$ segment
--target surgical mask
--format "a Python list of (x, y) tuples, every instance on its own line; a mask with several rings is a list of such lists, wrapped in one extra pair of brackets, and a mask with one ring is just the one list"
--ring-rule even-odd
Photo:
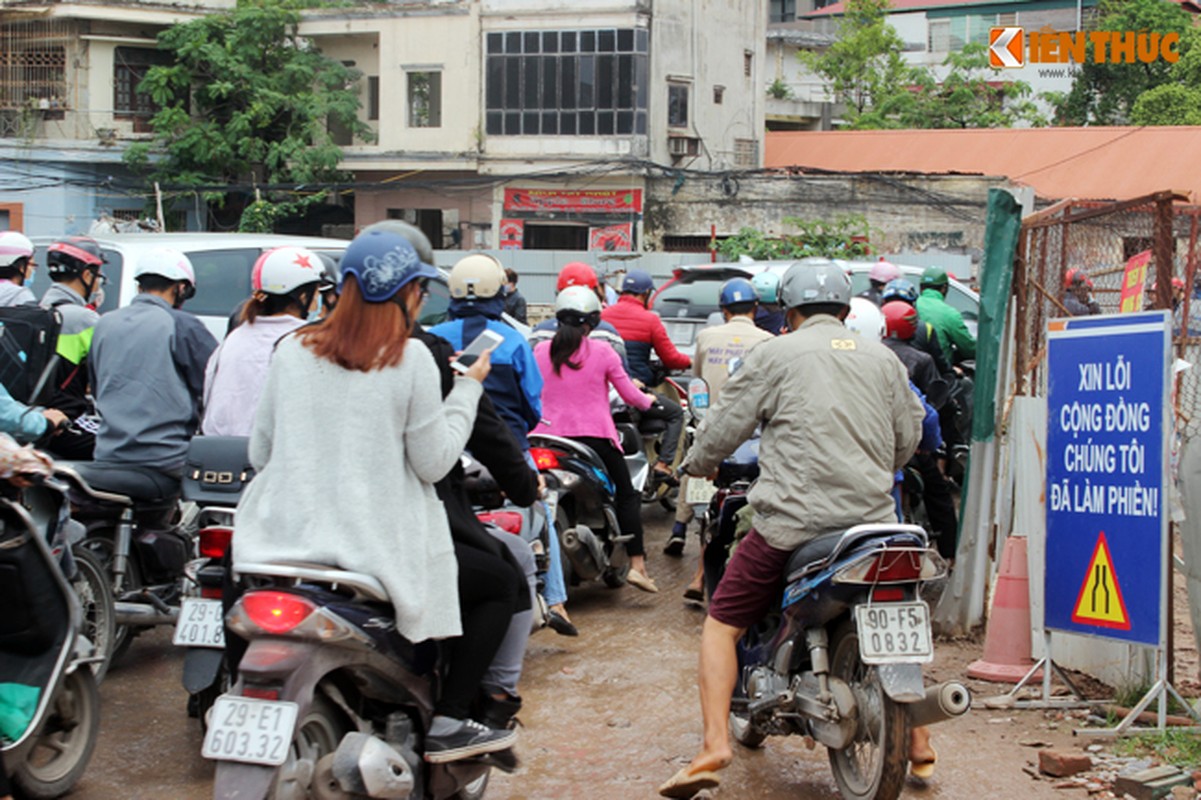
[(316, 301), (309, 312), (306, 318), (307, 322), (314, 322), (321, 319), (323, 308), (323, 298), (319, 291), (315, 299)]

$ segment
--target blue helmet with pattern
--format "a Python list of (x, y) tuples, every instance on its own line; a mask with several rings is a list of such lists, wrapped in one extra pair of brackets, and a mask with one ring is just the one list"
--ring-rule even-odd
[(403, 287), (414, 280), (436, 278), (438, 274), (435, 268), (422, 262), (415, 248), (405, 236), (388, 230), (368, 230), (356, 237), (347, 248), (340, 263), (343, 279), (348, 275), (353, 275), (357, 280), (363, 299), (368, 302), (376, 303), (388, 301)]
[(888, 282), (881, 292), (880, 296), (881, 304), (894, 300), (900, 300), (913, 305), (916, 301), (918, 297), (918, 291), (912, 282), (903, 278), (897, 278)]

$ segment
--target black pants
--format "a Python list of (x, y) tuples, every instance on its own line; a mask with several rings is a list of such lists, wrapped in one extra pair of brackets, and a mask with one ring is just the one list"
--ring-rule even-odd
[(472, 704), (480, 688), (481, 682), (504, 638), (517, 605), (517, 585), (513, 578), (513, 570), (506, 561), (489, 553), (455, 542), (455, 551), (458, 564), (458, 583), (463, 635), (447, 643), (448, 667), (446, 680), (435, 708), (437, 714), (458, 719), (469, 718)]
[(640, 556), (645, 555), (641, 517), (641, 497), (633, 487), (623, 454), (610, 440), (596, 437), (569, 437), (593, 449), (601, 459), (611, 480), (615, 486), (615, 511), (622, 534), (634, 536), (632, 540), (626, 542), (627, 553), (631, 556)]
[(923, 499), (933, 534), (937, 537), (937, 547), (940, 555), (946, 558), (954, 558), (956, 550), (958, 528), (957, 517), (949, 485), (938, 466), (936, 457), (929, 453), (919, 453), (914, 456), (914, 462), (921, 474), (924, 486)]
[(660, 439), (659, 454), (659, 460), (666, 464), (673, 464), (684, 425), (684, 413), (682, 408), (679, 404), (659, 393), (653, 393), (657, 402), (649, 408), (638, 412), (643, 418), (666, 420), (667, 428)]

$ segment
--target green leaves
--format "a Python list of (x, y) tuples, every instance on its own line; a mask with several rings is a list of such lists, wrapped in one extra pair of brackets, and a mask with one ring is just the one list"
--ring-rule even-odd
[(729, 261), (736, 261), (742, 254), (756, 260), (785, 260), (809, 257), (822, 257), (850, 259), (869, 255), (869, 229), (864, 215), (847, 215), (828, 220), (809, 220), (797, 217), (785, 217), (782, 222), (800, 230), (797, 234), (770, 236), (757, 229), (744, 226), (737, 235), (726, 238), (718, 247), (721, 256)]
[(173, 53), (174, 65), (151, 67), (139, 88), (150, 94), (159, 110), (150, 122), (156, 134), (154, 148), (164, 156), (150, 168), (150, 153), (144, 145), (127, 149), (126, 162), (151, 171), (151, 178), (172, 185), (201, 185), (297, 183), (337, 179), (341, 152), (327, 131), (335, 123), (364, 142), (374, 139), (371, 128), (357, 116), (360, 108), (356, 87), (362, 74), (322, 55), (312, 42), (298, 35), (299, 4), (288, 0), (239, 0), (236, 8), (169, 28), (159, 35), (159, 48)]

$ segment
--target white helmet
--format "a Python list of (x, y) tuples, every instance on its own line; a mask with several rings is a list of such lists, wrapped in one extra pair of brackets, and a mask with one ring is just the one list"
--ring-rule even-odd
[(591, 288), (581, 285), (571, 285), (560, 291), (556, 297), (554, 308), (556, 315), (563, 310), (583, 315), (601, 312), (600, 300)]
[(19, 259), (32, 257), (34, 250), (34, 246), (30, 239), (16, 231), (5, 231), (0, 233), (0, 267), (9, 267)]
[(324, 264), (318, 255), (306, 248), (293, 246), (285, 246), (268, 250), (261, 254), (255, 263), (252, 273), (252, 289), (273, 295), (285, 295), (300, 287), (321, 282), (323, 278)]
[(885, 331), (885, 319), (879, 307), (871, 301), (865, 298), (855, 297), (850, 300), (850, 310), (844, 321), (846, 328), (864, 337), (874, 341), (879, 341), (883, 338)]
[(156, 275), (172, 281), (185, 281), (194, 288), (196, 284), (194, 269), (188, 257), (180, 251), (170, 248), (161, 246), (152, 249), (139, 259), (133, 273), (134, 280), (145, 275)]
[(489, 299), (498, 295), (506, 280), (505, 272), (501, 264), (492, 256), (481, 253), (473, 253), (459, 260), (452, 269), (449, 278), (449, 291), (452, 298), (459, 299)]

